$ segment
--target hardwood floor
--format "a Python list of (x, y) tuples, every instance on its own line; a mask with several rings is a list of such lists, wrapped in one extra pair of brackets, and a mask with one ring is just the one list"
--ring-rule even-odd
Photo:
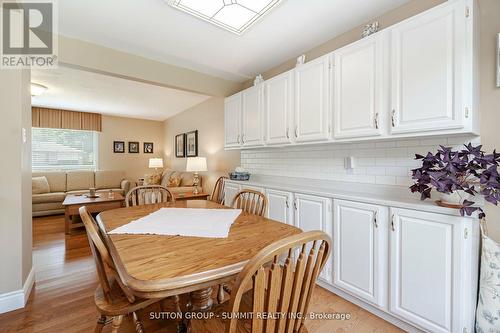
[[(0, 315), (0, 332), (93, 332), (98, 315), (93, 299), (93, 293), (98, 282), (94, 263), (87, 242), (85, 234), (64, 236), (64, 216), (58, 216), (35, 218), (33, 222), (33, 261), (35, 269), (36, 283), (25, 308)], [(401, 330), (351, 303), (318, 287), (311, 302), (311, 310), (317, 312), (326, 312), (349, 313), (351, 318), (347, 320), (308, 320), (306, 325), (310, 332), (324, 333), (329, 332), (401, 332)], [(149, 320), (150, 311), (159, 311), (159, 306), (155, 305), (140, 314), (146, 332), (175, 332), (174, 323), (164, 320)], [(135, 332), (132, 320), (127, 317), (119, 332)], [(112, 328), (108, 324), (102, 332), (110, 332)]]

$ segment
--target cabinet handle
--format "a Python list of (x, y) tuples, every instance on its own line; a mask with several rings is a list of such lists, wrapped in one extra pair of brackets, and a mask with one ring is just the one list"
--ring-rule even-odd
[(392, 127), (395, 127), (395, 117), (396, 111), (397, 110), (393, 109), (391, 115), (391, 119)]
[(294, 202), (294, 209), (297, 210), (297, 205), (295, 199)]
[(298, 126), (295, 126), (295, 136), (297, 139), (298, 135)]
[(241, 135), (241, 140), (243, 144), (245, 143), (244, 136), (244, 134)]
[(289, 208), (289, 204), (287, 199), (286, 204), (286, 208)]
[(289, 139), (289, 129), (287, 126), (286, 131), (286, 138)]
[(378, 111), (375, 115), (374, 122), (376, 130), (377, 129), (379, 129), (379, 114)]
[(378, 228), (377, 213), (379, 212), (375, 211), (374, 218), (374, 222), (375, 228)]
[(391, 227), (392, 231), (395, 231), (394, 216), (394, 215), (393, 213), (391, 220)]
[(238, 133), (237, 139), (237, 143), (240, 144), (240, 136)]

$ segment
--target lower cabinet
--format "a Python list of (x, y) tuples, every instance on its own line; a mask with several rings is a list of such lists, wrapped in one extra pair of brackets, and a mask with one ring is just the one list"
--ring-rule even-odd
[[(295, 212), (294, 216), (295, 226), (296, 226), (304, 231), (321, 230), (331, 236), (332, 234), (331, 199), (322, 197), (302, 194), (295, 194), (294, 203), (294, 208)], [(319, 277), (326, 282), (331, 284), (333, 279), (332, 274), (332, 257), (331, 255)]]
[(268, 204), (267, 217), (270, 219), (291, 225), (294, 225), (293, 218), (293, 211), (292, 209), (293, 197), (292, 193), (283, 191), (268, 189), (266, 192), (266, 196), (268, 200)]
[(240, 190), (240, 185), (228, 182), (226, 182), (224, 188), (224, 202), (226, 206), (231, 206), (235, 196)]
[(334, 200), (333, 239), (334, 286), (378, 307), (385, 307), (387, 300), (387, 245), (388, 207), (341, 200)]
[(460, 310), (467, 304), (461, 296), (460, 289), (465, 288), (472, 289), (472, 285), (461, 285), (461, 279), (474, 268), (463, 271), (461, 253), (461, 246), (467, 236), (462, 225), (463, 218), (404, 209), (393, 209), (391, 210), (390, 243), (390, 292), (389, 311), (396, 316), (431, 332), (470, 332), (460, 324), (460, 318), (464, 312)]

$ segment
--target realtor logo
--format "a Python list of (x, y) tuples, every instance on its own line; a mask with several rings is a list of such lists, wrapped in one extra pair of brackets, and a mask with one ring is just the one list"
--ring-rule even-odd
[(57, 58), (56, 54), (57, 38), (54, 38), (55, 34), (55, 4), (51, 1), (40, 1), (36, 2), (30, 1), (2, 2), (2, 11), (1, 15), (2, 19), (2, 44), (1, 67), (18, 69), (23, 68), (55, 68), (57, 65)]

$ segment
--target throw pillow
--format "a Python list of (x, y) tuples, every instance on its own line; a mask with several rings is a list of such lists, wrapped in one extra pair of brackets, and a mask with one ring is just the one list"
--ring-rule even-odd
[(50, 188), (46, 177), (44, 176), (40, 176), (42, 177), (32, 177), (32, 194), (39, 194), (48, 193), (50, 192)]
[(173, 173), (169, 178), (168, 182), (168, 186), (166, 187), (179, 187), (179, 186), (181, 182), (181, 175), (177, 174), (179, 173)]
[(161, 174), (152, 174), (150, 175), (146, 175), (144, 181), (144, 185), (159, 185), (161, 181)]

